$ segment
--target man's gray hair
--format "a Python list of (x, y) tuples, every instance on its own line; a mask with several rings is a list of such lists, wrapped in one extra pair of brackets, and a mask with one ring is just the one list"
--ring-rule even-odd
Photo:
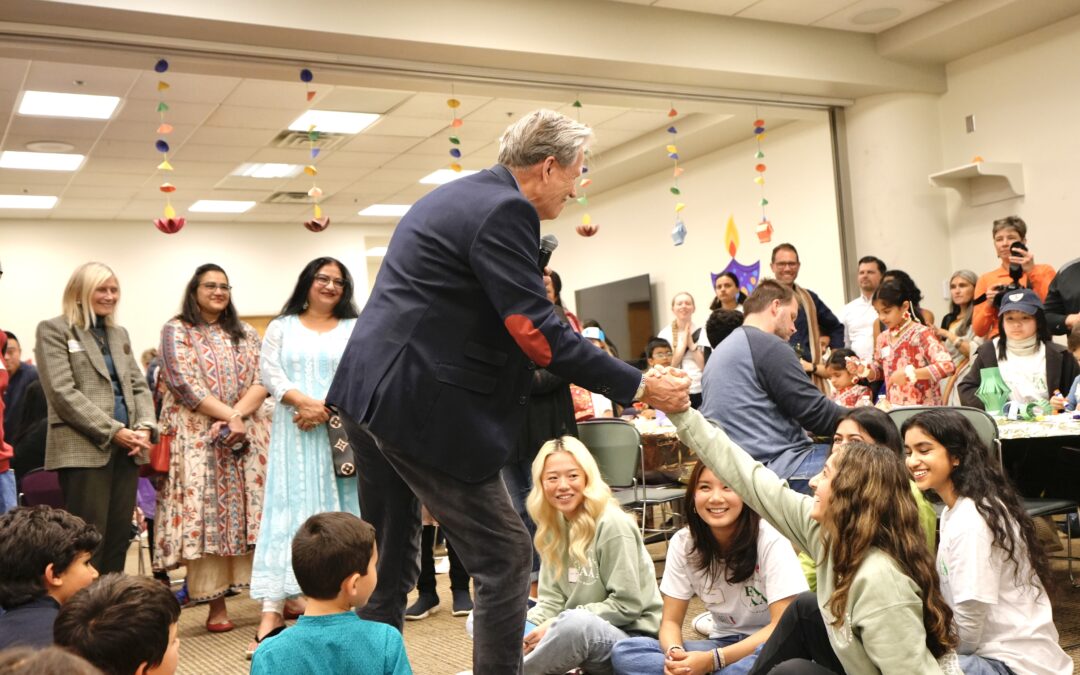
[(587, 126), (555, 111), (540, 109), (525, 116), (509, 126), (501, 137), (498, 163), (514, 170), (532, 166), (552, 155), (561, 166), (571, 166), (577, 159), (580, 151), (588, 145), (593, 136), (592, 130)]

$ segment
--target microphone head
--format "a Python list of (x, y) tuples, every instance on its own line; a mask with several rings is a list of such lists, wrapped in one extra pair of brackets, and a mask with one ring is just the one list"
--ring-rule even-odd
[(540, 249), (550, 254), (552, 252), (558, 247), (559, 243), (557, 237), (553, 234), (547, 234), (542, 237), (540, 241)]

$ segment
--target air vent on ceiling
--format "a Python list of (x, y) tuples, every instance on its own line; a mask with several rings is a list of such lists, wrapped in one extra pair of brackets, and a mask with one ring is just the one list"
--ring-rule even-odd
[(279, 191), (274, 193), (264, 201), (264, 203), (287, 204), (306, 204), (312, 202), (306, 191)]
[[(274, 148), (289, 149), (308, 149), (312, 146), (307, 132), (287, 130), (280, 133), (271, 144)], [(320, 132), (318, 138), (314, 143), (314, 147), (324, 150), (335, 148), (347, 140), (350, 135)]]

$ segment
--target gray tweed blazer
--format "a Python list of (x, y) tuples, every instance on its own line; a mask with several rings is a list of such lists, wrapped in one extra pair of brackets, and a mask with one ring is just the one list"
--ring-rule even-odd
[[(46, 468), (50, 470), (65, 468), (91, 468), (105, 466), (113, 450), (112, 438), (124, 426), (113, 418), (114, 401), (112, 385), (103, 354), (90, 331), (69, 325), (64, 316), (41, 322), (37, 327), (35, 352), (40, 378), (48, 404), (48, 429), (46, 445)], [(107, 338), (129, 414), (130, 426), (148, 428), (156, 439), (157, 427), (153, 402), (146, 381), (135, 360), (127, 331), (120, 326), (107, 327)], [(145, 452), (133, 458), (137, 464), (147, 463), (148, 459)]]

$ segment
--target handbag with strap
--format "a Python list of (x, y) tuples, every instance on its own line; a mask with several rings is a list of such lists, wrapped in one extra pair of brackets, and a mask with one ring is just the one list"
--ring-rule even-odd
[(169, 468), (171, 456), (171, 445), (175, 436), (172, 434), (161, 434), (157, 443), (153, 444), (149, 451), (149, 459), (148, 463), (140, 466), (140, 476), (147, 477), (158, 475), (167, 475), (169, 472)]
[(340, 477), (356, 477), (356, 464), (355, 449), (348, 436), (339, 411), (334, 407), (329, 407), (330, 415), (327, 424), (327, 428), (335, 474)]

